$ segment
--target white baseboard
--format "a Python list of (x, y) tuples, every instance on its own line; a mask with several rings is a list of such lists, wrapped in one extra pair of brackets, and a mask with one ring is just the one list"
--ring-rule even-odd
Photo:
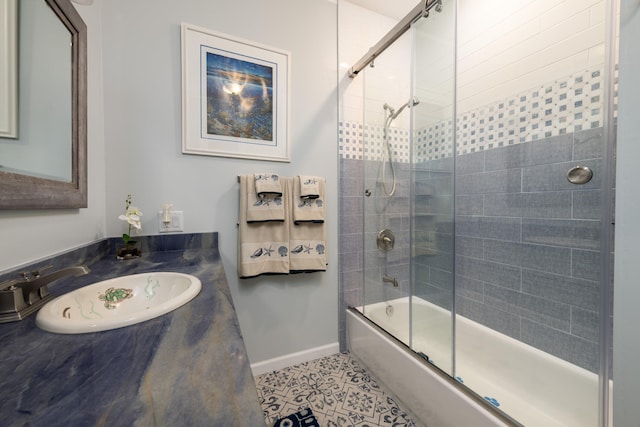
[(254, 376), (277, 370), (301, 363), (313, 360), (334, 354), (339, 353), (339, 343), (337, 342), (313, 348), (263, 361), (251, 364), (251, 369)]

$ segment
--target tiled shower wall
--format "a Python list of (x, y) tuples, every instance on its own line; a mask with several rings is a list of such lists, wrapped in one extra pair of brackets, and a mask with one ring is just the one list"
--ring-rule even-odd
[[(597, 371), (598, 363), (599, 258), (598, 249), (600, 234), (600, 192), (602, 127), (544, 139), (456, 156), (456, 309), (458, 313), (493, 329), (590, 370)], [(342, 307), (363, 305), (363, 255), (373, 249), (363, 247), (364, 185), (362, 171), (366, 161), (342, 158), (341, 163), (341, 255)], [(445, 250), (434, 256), (416, 256), (416, 273), (415, 294), (450, 309), (450, 261)], [(570, 166), (582, 163), (592, 164), (595, 179), (581, 187), (570, 184), (564, 177)], [(406, 289), (409, 272), (409, 257), (406, 251), (395, 262), (398, 276)], [(408, 214), (402, 224), (409, 224)]]
[[(599, 189), (602, 173), (601, 155), (603, 140), (602, 127), (522, 144), (458, 156), (456, 167), (456, 311), (461, 315), (592, 371), (598, 370), (598, 316), (600, 296), (599, 276), (600, 272), (599, 255), (601, 193)], [(564, 179), (566, 172), (575, 164), (589, 164), (594, 172), (594, 179), (585, 185), (575, 186)]]
[[(459, 314), (583, 367), (595, 371), (598, 367), (598, 253), (599, 237), (601, 157), (603, 139), (600, 71), (587, 70), (461, 115), (457, 121), (457, 151), (455, 172), (456, 280), (456, 309)], [(355, 123), (340, 123), (341, 178), (341, 273), (344, 308), (390, 298), (377, 299), (381, 288), (367, 284), (363, 295), (363, 277), (379, 277), (381, 273), (369, 271), (379, 254), (371, 235), (376, 230), (363, 230), (362, 223), (370, 200), (362, 196), (366, 187), (376, 189), (376, 178), (363, 171), (378, 171), (382, 146), (377, 129)], [(416, 131), (413, 169), (417, 180), (433, 188), (436, 213), (446, 215), (445, 202), (450, 206), (451, 168), (452, 125), (444, 122)], [(385, 265), (400, 279), (402, 295), (408, 295), (410, 266), (409, 235), (409, 145), (402, 131), (391, 145), (398, 162), (399, 190), (383, 215), (391, 215), (400, 238), (394, 259)], [(438, 251), (431, 255), (418, 255), (413, 261), (415, 272), (414, 293), (447, 308), (451, 308), (451, 271), (450, 218), (438, 223)], [(594, 179), (586, 185), (574, 186), (564, 178), (571, 166), (586, 163), (594, 170)]]

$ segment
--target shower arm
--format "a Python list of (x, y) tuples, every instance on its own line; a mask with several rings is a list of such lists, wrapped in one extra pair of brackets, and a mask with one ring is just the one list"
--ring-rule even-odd
[(369, 64), (397, 39), (401, 36), (411, 27), (412, 23), (424, 16), (428, 15), (429, 11), (435, 7), (436, 11), (440, 11), (442, 7), (442, 0), (421, 0), (419, 4), (415, 7), (375, 45), (358, 61), (349, 69), (349, 77), (353, 78)]

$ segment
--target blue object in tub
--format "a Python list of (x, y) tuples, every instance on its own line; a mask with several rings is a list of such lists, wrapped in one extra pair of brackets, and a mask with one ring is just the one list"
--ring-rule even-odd
[(499, 408), (500, 404), (496, 398), (486, 396), (483, 398), (493, 405)]
[(420, 356), (428, 362), (432, 364), (433, 364), (433, 362), (429, 357), (428, 355), (423, 352), (418, 352), (419, 357)]

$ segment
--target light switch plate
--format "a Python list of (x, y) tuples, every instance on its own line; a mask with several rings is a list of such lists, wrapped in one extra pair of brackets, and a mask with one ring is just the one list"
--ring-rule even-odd
[(184, 232), (183, 211), (171, 211), (171, 222), (167, 223), (162, 221), (162, 211), (158, 211), (159, 231), (160, 233), (177, 232)]

